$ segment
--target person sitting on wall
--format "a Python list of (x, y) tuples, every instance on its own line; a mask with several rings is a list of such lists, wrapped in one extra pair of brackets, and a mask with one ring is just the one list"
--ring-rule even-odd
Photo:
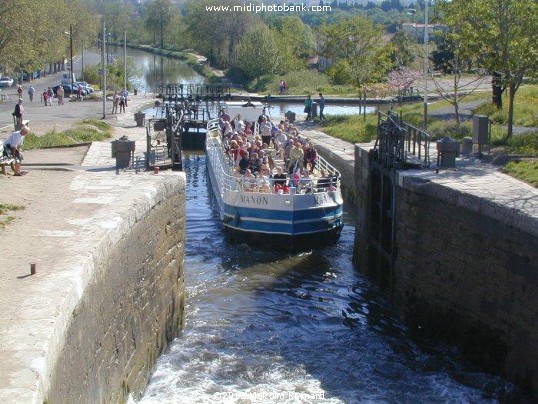
[[(25, 125), (21, 125), (20, 130), (12, 132), (8, 138), (4, 141), (3, 146), (3, 150), (2, 154), (4, 158), (9, 159), (13, 159), (10, 164), (14, 174), (14, 176), (21, 176), (22, 174), (20, 167), (20, 163), (23, 159), (21, 151), (25, 136), (29, 133), (29, 129)], [(5, 168), (6, 167), (2, 166), (2, 173), (5, 174)]]

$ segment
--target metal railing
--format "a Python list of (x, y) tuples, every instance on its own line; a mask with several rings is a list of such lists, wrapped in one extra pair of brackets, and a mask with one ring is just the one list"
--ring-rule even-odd
[(383, 165), (393, 167), (398, 163), (406, 163), (410, 162), (409, 155), (416, 156), (421, 162), (421, 166), (430, 167), (430, 156), (429, 151), (431, 140), (431, 136), (426, 132), (404, 121), (397, 115), (390, 112), (386, 114), (380, 111), (378, 113), (378, 125), (377, 138), (375, 144), (374, 149), (378, 150), (380, 161)]
[[(219, 119), (215, 119), (208, 122), (207, 128), (206, 149), (207, 156), (213, 163), (212, 168), (219, 191), (222, 194), (225, 190), (238, 191), (242, 190), (251, 192), (266, 193), (279, 193), (274, 184), (280, 183), (278, 179), (254, 177), (248, 178), (234, 175), (234, 163), (226, 153), (223, 153), (223, 146), (220, 131)], [(286, 193), (300, 194), (309, 193), (317, 193), (340, 189), (340, 173), (324, 159), (318, 154), (317, 169), (328, 173), (327, 177), (306, 177), (294, 178), (291, 174), (286, 180), (286, 185), (283, 190)]]

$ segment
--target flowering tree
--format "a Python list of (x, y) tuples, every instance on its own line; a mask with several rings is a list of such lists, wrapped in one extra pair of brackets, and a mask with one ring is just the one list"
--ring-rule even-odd
[(421, 77), (421, 73), (417, 71), (412, 70), (406, 67), (401, 67), (390, 72), (387, 83), (391, 89), (397, 93), (399, 105), (403, 96), (412, 86), (417, 79)]

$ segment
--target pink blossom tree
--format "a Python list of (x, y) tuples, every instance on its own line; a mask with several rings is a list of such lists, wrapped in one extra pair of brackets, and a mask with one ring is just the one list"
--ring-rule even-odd
[(412, 70), (406, 67), (401, 67), (394, 70), (389, 73), (388, 79), (387, 83), (391, 89), (397, 93), (398, 102), (400, 105), (403, 96), (412, 86), (417, 79), (421, 77), (421, 73), (417, 71)]

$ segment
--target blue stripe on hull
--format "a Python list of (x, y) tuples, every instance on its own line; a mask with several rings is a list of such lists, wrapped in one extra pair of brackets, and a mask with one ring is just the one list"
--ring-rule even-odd
[(282, 211), (247, 208), (238, 208), (230, 205), (224, 204), (224, 225), (242, 231), (292, 235), (294, 234), (317, 233), (329, 231), (334, 228), (341, 226), (342, 220), (342, 206), (325, 207), (321, 207), (298, 211)]

